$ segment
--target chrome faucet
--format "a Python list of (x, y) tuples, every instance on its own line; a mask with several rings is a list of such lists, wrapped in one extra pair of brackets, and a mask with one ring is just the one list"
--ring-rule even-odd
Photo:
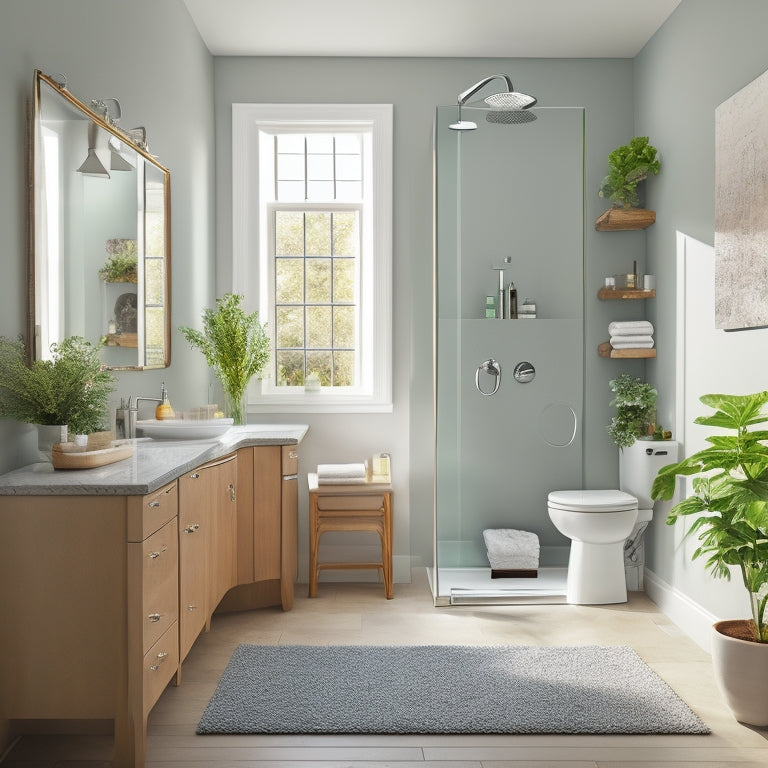
[(144, 396), (129, 396), (127, 406), (125, 405), (125, 401), (121, 399), (121, 407), (117, 409), (116, 416), (115, 430), (117, 439), (134, 439), (136, 436), (136, 423), (138, 418), (139, 402), (146, 401), (157, 402), (161, 404), (167, 400), (167, 389), (164, 381), (161, 386), (161, 394), (160, 398)]

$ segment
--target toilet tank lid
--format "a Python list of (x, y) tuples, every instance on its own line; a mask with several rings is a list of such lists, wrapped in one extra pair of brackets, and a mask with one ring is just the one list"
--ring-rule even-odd
[(548, 504), (556, 508), (583, 511), (594, 511), (601, 512), (637, 509), (638, 502), (635, 496), (622, 491), (621, 490), (571, 490), (550, 492), (548, 496)]

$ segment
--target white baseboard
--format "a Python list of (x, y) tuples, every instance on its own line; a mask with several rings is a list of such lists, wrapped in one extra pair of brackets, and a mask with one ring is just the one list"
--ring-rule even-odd
[(706, 652), (711, 653), (711, 627), (719, 619), (683, 593), (660, 578), (652, 571), (646, 568), (644, 575), (645, 590), (647, 594), (662, 611), (668, 617), (687, 635), (692, 639)]

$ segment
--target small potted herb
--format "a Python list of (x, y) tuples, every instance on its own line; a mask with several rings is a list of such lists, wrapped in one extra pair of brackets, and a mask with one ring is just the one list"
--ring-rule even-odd
[(608, 383), (615, 395), (610, 405), (616, 407), (616, 413), (607, 429), (615, 444), (621, 448), (629, 447), (638, 439), (655, 433), (654, 424), (657, 400), (657, 391), (647, 383), (628, 374), (622, 374)]
[(650, 175), (658, 174), (660, 167), (656, 148), (649, 144), (648, 137), (634, 137), (627, 145), (620, 146), (608, 155), (609, 173), (603, 179), (598, 196), (609, 198), (615, 207), (628, 208), (636, 208), (641, 206), (636, 186)]
[(199, 349), (221, 382), (226, 400), (225, 412), (234, 419), (234, 424), (245, 424), (247, 420), (246, 390), (250, 379), (264, 369), (270, 357), (270, 341), (263, 326), (259, 321), (259, 312), (248, 314), (240, 306), (243, 296), (229, 293), (216, 300), (217, 308), (202, 310), (203, 332), (187, 327), (179, 327), (180, 331), (191, 345)]
[(114, 375), (108, 370), (104, 369), (98, 355), (98, 349), (80, 337), (73, 336), (51, 346), (52, 360), (36, 360), (28, 365), (23, 340), (0, 337), (0, 416), (45, 427), (55, 426), (65, 428), (58, 433), (66, 440), (66, 434), (88, 434), (105, 429), (109, 419), (108, 399), (115, 386)]

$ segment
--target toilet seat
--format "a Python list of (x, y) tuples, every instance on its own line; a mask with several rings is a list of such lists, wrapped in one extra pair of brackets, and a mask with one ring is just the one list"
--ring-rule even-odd
[(567, 490), (565, 491), (553, 491), (548, 494), (548, 506), (554, 509), (576, 512), (589, 512), (606, 513), (631, 510), (636, 510), (638, 506), (637, 498), (620, 490)]

